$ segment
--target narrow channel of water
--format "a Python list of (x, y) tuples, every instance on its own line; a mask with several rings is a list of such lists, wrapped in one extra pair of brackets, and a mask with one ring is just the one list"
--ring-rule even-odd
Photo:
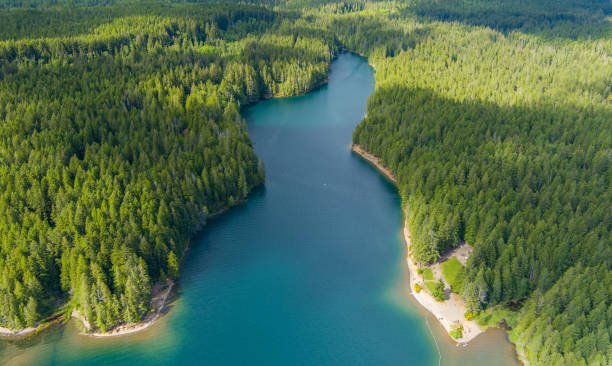
[(266, 184), (252, 193), (248, 201), (209, 223), (193, 243), (182, 272), (178, 298), (170, 312), (151, 328), (138, 334), (108, 339), (94, 339), (79, 335), (74, 323), (54, 329), (30, 341), (19, 343), (0, 342), (0, 364), (62, 365), (318, 365), (438, 365), (440, 353), (443, 365), (516, 365), (513, 349), (502, 332), (486, 333), (466, 348), (457, 348), (439, 326), (408, 294), (401, 228), (400, 199), (394, 186), (349, 150), (352, 131), (365, 113), (366, 99), (374, 90), (373, 72), (364, 59), (344, 53), (332, 65), (329, 84), (302, 97), (262, 101), (244, 112), (257, 153), (266, 163)]

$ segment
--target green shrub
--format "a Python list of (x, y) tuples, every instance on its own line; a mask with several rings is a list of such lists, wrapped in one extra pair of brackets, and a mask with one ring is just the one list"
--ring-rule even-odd
[(434, 281), (426, 282), (426, 284), (435, 300), (441, 302), (445, 300), (446, 296), (444, 291), (445, 285), (441, 278), (438, 282), (432, 282)]
[(464, 316), (466, 320), (471, 320), (475, 318), (478, 314), (475, 312), (474, 312), (469, 311), (465, 312)]
[(457, 339), (463, 338), (462, 337), (463, 326), (459, 326), (448, 333), (454, 338)]

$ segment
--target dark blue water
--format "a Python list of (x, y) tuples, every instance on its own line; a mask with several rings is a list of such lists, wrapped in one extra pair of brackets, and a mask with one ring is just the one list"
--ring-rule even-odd
[[(364, 59), (344, 53), (333, 63), (328, 84), (306, 96), (264, 101), (246, 110), (245, 115), (256, 151), (266, 164), (266, 184), (252, 193), (246, 203), (211, 221), (193, 242), (182, 271), (178, 298), (167, 315), (150, 329), (138, 334), (109, 339), (94, 339), (78, 335), (77, 323), (73, 322), (26, 343), (0, 343), (0, 362), (12, 364), (72, 365), (431, 365), (438, 364), (438, 351), (421, 311), (403, 297), (404, 306), (398, 306), (396, 293), (403, 274), (404, 254), (400, 233), (402, 221), (399, 197), (394, 186), (348, 149), (352, 132), (365, 113), (366, 99), (374, 90), (373, 72)], [(455, 347), (440, 337), (441, 348), (447, 364), (472, 364), (469, 352), (456, 355)], [(479, 352), (472, 361), (488, 365), (503, 364), (494, 350), (491, 354)]]

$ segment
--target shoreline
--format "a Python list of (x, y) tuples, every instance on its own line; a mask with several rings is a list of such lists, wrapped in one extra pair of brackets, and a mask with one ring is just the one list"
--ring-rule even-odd
[[(70, 315), (67, 319), (61, 318), (54, 319), (48, 323), (47, 322), (41, 323), (35, 327), (28, 327), (16, 330), (8, 328), (0, 327), (0, 340), (5, 339), (18, 339), (36, 335), (41, 331), (47, 328), (48, 326), (64, 320), (68, 321), (73, 317), (78, 319), (82, 323), (85, 330), (79, 334), (94, 337), (108, 337), (124, 335), (138, 332), (149, 327), (158, 319), (167, 299), (168, 295), (174, 284), (172, 280), (162, 302), (162, 307), (155, 311), (153, 317), (148, 319), (152, 313), (147, 314), (141, 322), (120, 325), (106, 332), (96, 332), (90, 333), (91, 326), (88, 321), (84, 318), (76, 308), (71, 311)], [(268, 99), (295, 97), (305, 95), (325, 85), (329, 82), (329, 68), (328, 75), (311, 89), (302, 93), (293, 96), (275, 95), (263, 95), (255, 101), (240, 106), (241, 109)], [(209, 214), (203, 223), (199, 225), (197, 231), (201, 230), (203, 225), (210, 219), (213, 219), (221, 215), (233, 207), (245, 202), (247, 198), (235, 202), (235, 205), (226, 206), (215, 212)], [(262, 182), (249, 189), (249, 193), (256, 187), (266, 183)], [(182, 260), (189, 247), (187, 246), (184, 251)], [(332, 58), (332, 62), (339, 55), (337, 54)]]
[[(152, 311), (148, 313), (142, 321), (135, 323), (122, 324), (113, 328), (106, 332), (90, 332), (92, 328), (90, 324), (77, 309), (72, 309), (71, 316), (79, 320), (83, 326), (84, 330), (79, 333), (81, 335), (96, 338), (116, 337), (136, 333), (144, 330), (150, 327), (162, 316), (167, 304), (167, 300), (175, 284), (175, 280), (167, 279), (165, 290), (160, 293), (164, 287), (160, 282), (153, 286), (152, 292), (151, 307)], [(246, 202), (247, 198), (236, 201), (234, 206), (226, 206), (208, 215), (202, 226), (210, 219), (214, 219), (228, 211), (233, 207)], [(189, 238), (180, 261), (181, 266), (186, 254), (189, 249)], [(249, 188), (249, 192), (256, 187)], [(196, 230), (197, 232), (203, 228), (201, 227)]]
[(28, 336), (32, 334), (38, 330), (43, 326), (41, 325), (40, 325), (36, 327), (29, 327), (17, 330), (12, 330), (8, 328), (2, 327), (0, 327), (0, 338), (20, 338)]
[(149, 312), (142, 321), (137, 323), (131, 323), (120, 325), (106, 332), (89, 332), (91, 329), (89, 322), (82, 316), (78, 310), (74, 309), (71, 316), (81, 321), (85, 330), (79, 334), (81, 335), (98, 338), (121, 336), (138, 332), (146, 329), (153, 325), (163, 314), (162, 314), (167, 304), (167, 300), (174, 286), (174, 281), (168, 279), (166, 283), (167, 287), (163, 292), (159, 293), (152, 298), (152, 308), (156, 310)]
[[(415, 291), (415, 284), (418, 284), (425, 289), (425, 283), (419, 279), (418, 268), (411, 258), (410, 254), (411, 240), (412, 238), (408, 226), (407, 220), (404, 220), (403, 237), (407, 253), (406, 261), (409, 269), (410, 285), (410, 291), (413, 297), (428, 311), (435, 316), (447, 332), (450, 338), (459, 345), (465, 345), (484, 332), (475, 321), (465, 319), (464, 315), (467, 309), (462, 298), (456, 294), (451, 292), (449, 298), (443, 302), (438, 302), (428, 293), (424, 289), (419, 292)], [(450, 332), (459, 325), (463, 327), (462, 338), (456, 339), (450, 336)]]
[(34, 327), (28, 327), (16, 330), (10, 329), (11, 328), (0, 327), (0, 340), (17, 340), (27, 338), (36, 335), (50, 327), (56, 324), (61, 323), (65, 321), (65, 317), (62, 308), (55, 313), (51, 315), (44, 320), (39, 323)]
[[(417, 293), (414, 288), (414, 285), (419, 282), (418, 270), (417, 266), (410, 257), (411, 236), (406, 219), (404, 217), (403, 238), (407, 253), (406, 260), (409, 270), (409, 275), (410, 291), (412, 295), (423, 308), (435, 316), (447, 332), (450, 338), (459, 345), (465, 345), (482, 333), (484, 332), (475, 321), (469, 321), (464, 318), (464, 314), (466, 310), (464, 302), (458, 295), (451, 293), (448, 300), (441, 302), (437, 302), (430, 294), (423, 290)], [(350, 149), (369, 163), (375, 167), (389, 180), (397, 186), (397, 181), (394, 174), (380, 163), (380, 159), (367, 151), (357, 144), (351, 144)], [(457, 339), (450, 336), (450, 332), (458, 326), (456, 325), (463, 325), (463, 338)], [(419, 284), (424, 287), (424, 283)]]
[(390, 181), (397, 186), (397, 180), (394, 174), (380, 163), (380, 158), (370, 153), (363, 149), (360, 145), (356, 144), (351, 144), (350, 149), (355, 153), (368, 162), (376, 168)]

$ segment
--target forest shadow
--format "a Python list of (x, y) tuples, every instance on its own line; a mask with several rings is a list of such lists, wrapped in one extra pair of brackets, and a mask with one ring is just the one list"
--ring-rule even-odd
[(256, 65), (260, 62), (263, 61), (269, 62), (274, 60), (279, 61), (286, 61), (315, 60), (319, 62), (323, 62), (326, 55), (320, 52), (316, 52), (296, 44), (292, 45), (281, 45), (266, 41), (254, 40), (251, 42), (246, 43), (245, 46), (236, 56), (240, 61), (252, 65)]
[[(612, 118), (612, 112), (606, 103), (583, 106), (571, 103), (559, 103), (553, 100), (549, 102), (540, 102), (536, 105), (501, 105), (485, 100), (456, 100), (440, 94), (434, 90), (393, 83), (379, 86), (368, 102), (369, 120), (374, 119), (380, 128), (396, 128), (397, 120), (401, 124), (411, 124), (418, 123), (421, 129), (419, 136), (401, 136), (409, 130), (400, 126), (399, 130), (389, 135), (394, 140), (406, 139), (415, 141), (411, 146), (431, 146), (439, 150), (444, 146), (453, 146), (471, 154), (475, 153), (479, 146), (491, 143), (503, 150), (505, 142), (520, 148), (522, 153), (538, 150), (538, 146), (560, 143), (572, 151), (581, 148), (585, 151), (596, 141), (606, 144), (608, 136), (600, 132), (608, 130), (607, 126)], [(382, 148), (393, 145), (389, 140), (378, 144)], [(574, 122), (561, 128), (569, 119)], [(583, 118), (575, 118), (579, 110)], [(538, 125), (537, 121), (548, 121)], [(525, 145), (533, 145), (533, 150)], [(409, 155), (412, 151), (403, 151)], [(562, 151), (555, 152), (563, 155)]]
[(414, 29), (408, 31), (390, 24), (368, 16), (360, 16), (353, 18), (334, 18), (328, 27), (329, 31), (337, 36), (344, 47), (363, 55), (370, 54), (376, 49), (384, 49), (384, 57), (392, 57), (408, 49), (413, 49), (431, 34), (432, 27), (427, 25), (422, 25)]
[[(205, 22), (215, 23), (220, 31), (226, 31), (233, 25), (243, 20), (254, 21), (272, 22), (277, 19), (277, 14), (271, 10), (259, 6), (242, 4), (220, 3), (210, 4), (206, 6), (196, 3), (181, 3), (145, 2), (143, 3), (120, 3), (112, 6), (72, 7), (29, 9), (0, 9), (0, 41), (28, 39), (62, 38), (69, 37), (81, 37), (95, 34), (99, 28), (107, 26), (126, 18), (143, 16), (150, 17), (163, 17), (178, 20), (196, 20), (202, 25), (199, 29), (203, 34)], [(131, 21), (121, 26), (129, 25)]]
[(402, 11), (405, 16), (414, 16), (426, 21), (459, 22), (467, 25), (487, 27), (503, 33), (508, 33), (516, 31), (537, 36), (544, 39), (609, 39), (612, 31), (612, 23), (609, 18), (612, 14), (612, 3), (604, 1), (592, 1), (580, 0), (575, 2), (561, 1), (528, 2), (520, 0), (490, 1), (475, 0), (429, 1), (419, 0), (411, 4)]
[[(438, 251), (448, 248), (461, 239), (475, 245), (471, 261), (475, 269), (480, 265), (491, 267), (508, 256), (516, 248), (506, 243), (520, 243), (525, 253), (533, 253), (534, 261), (541, 263), (537, 277), (530, 278), (528, 273), (517, 271), (515, 278), (522, 276), (523, 286), (508, 287), (508, 292), (496, 297), (503, 302), (522, 298), (536, 287), (547, 291), (571, 266), (581, 262), (587, 266), (596, 266), (609, 257), (611, 248), (603, 245), (605, 241), (590, 233), (600, 231), (604, 239), (609, 233), (609, 213), (608, 188), (612, 183), (612, 156), (610, 152), (612, 110), (604, 103), (581, 106), (571, 103), (546, 103), (515, 105), (501, 105), (485, 100), (458, 100), (442, 95), (434, 90), (396, 84), (380, 86), (368, 100), (368, 118), (357, 127), (353, 140), (381, 159), (397, 175), (402, 195), (422, 211), (412, 210), (415, 223), (412, 233), (415, 242), (428, 243)], [(436, 233), (435, 240), (426, 240), (432, 231)], [(548, 248), (546, 253), (537, 252), (540, 247)], [(572, 191), (576, 186), (581, 187), (580, 192)]]

